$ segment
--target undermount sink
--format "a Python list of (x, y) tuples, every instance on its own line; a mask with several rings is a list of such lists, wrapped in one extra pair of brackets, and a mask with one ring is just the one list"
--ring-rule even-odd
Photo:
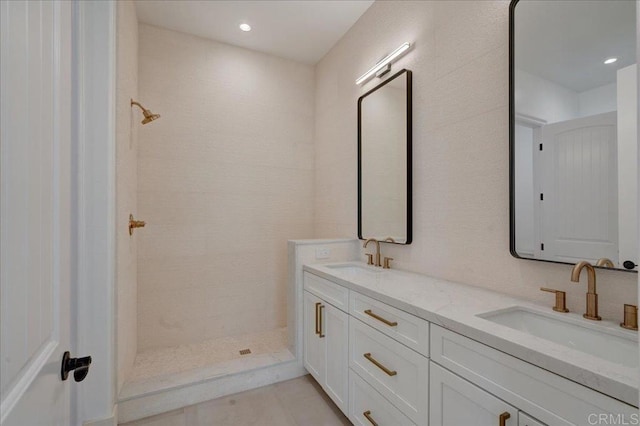
[(637, 334), (626, 330), (612, 328), (597, 323), (589, 324), (587, 320), (578, 317), (568, 316), (561, 318), (560, 314), (539, 312), (525, 307), (517, 306), (501, 310), (489, 312), (477, 316), (498, 324), (586, 353), (605, 360), (631, 367), (638, 368), (638, 339)]
[(328, 268), (344, 272), (350, 274), (367, 273), (371, 273), (376, 274), (382, 272), (373, 268), (375, 267), (362, 266), (357, 264), (349, 263), (343, 264), (331, 264), (323, 265)]

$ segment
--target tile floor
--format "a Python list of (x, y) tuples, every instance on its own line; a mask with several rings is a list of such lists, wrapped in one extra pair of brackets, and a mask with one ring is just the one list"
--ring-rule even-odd
[(286, 426), (342, 426), (351, 424), (312, 378), (308, 375), (299, 378), (205, 402), (178, 410), (130, 423), (121, 426)]

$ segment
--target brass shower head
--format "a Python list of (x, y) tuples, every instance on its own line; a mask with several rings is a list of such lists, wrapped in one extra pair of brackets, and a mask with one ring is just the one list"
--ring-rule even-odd
[(160, 114), (154, 114), (150, 111), (145, 108), (139, 103), (131, 99), (131, 106), (135, 105), (139, 107), (142, 111), (144, 116), (144, 118), (141, 122), (143, 125), (160, 118)]

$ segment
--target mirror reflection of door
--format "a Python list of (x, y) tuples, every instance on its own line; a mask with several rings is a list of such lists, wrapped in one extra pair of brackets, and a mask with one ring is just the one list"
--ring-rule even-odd
[(610, 259), (617, 268), (628, 268), (638, 263), (637, 166), (637, 118), (635, 35), (635, 1), (567, 1), (519, 0), (513, 10), (512, 99), (515, 119), (512, 130), (512, 194), (513, 224), (512, 249), (519, 257), (570, 263), (585, 260), (595, 263), (602, 258)]
[(534, 176), (539, 181), (543, 196), (540, 210), (541, 239), (545, 248), (535, 254), (574, 264), (583, 259), (594, 263), (600, 258), (606, 257), (618, 265), (618, 210), (616, 136), (616, 112), (610, 112), (546, 125), (539, 129), (543, 148)]

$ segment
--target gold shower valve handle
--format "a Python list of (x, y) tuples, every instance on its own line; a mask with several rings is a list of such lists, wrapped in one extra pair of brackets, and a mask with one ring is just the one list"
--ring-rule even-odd
[(141, 221), (135, 220), (132, 214), (130, 214), (129, 221), (129, 234), (133, 236), (133, 230), (136, 228), (140, 228), (145, 227), (146, 223), (145, 221)]

